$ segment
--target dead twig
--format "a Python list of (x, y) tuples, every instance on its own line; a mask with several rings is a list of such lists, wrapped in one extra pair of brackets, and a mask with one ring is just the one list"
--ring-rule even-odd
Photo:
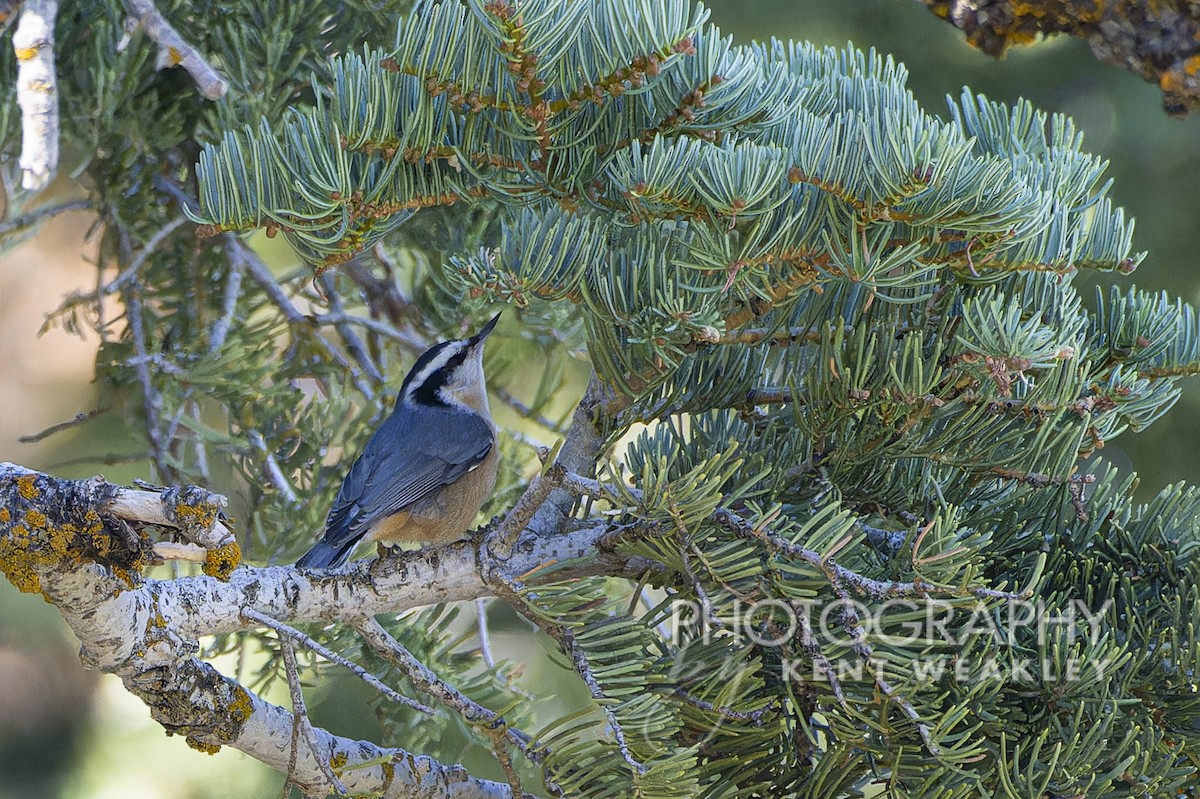
[(188, 72), (196, 83), (202, 96), (210, 100), (217, 100), (224, 96), (228, 89), (228, 83), (214, 67), (189, 43), (177, 31), (162, 15), (151, 0), (125, 0), (126, 7), (133, 21), (133, 27), (142, 29), (159, 47), (158, 68), (180, 65)]

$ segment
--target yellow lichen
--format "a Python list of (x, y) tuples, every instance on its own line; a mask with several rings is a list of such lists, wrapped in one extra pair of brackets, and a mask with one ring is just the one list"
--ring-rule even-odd
[(336, 772), (340, 772), (347, 764), (349, 759), (347, 754), (343, 752), (338, 752), (330, 758), (329, 764), (331, 769)]
[(111, 548), (111, 537), (102, 529), (94, 532), (90, 527), (85, 532), (88, 534), (93, 551), (94, 550), (97, 557), (103, 557), (107, 555)]
[(44, 536), (44, 540), (50, 550), (58, 559), (62, 559), (68, 552), (79, 530), (73, 525), (68, 523), (58, 527), (52, 527), (47, 530)]
[(46, 527), (47, 521), (45, 514), (33, 509), (28, 509), (25, 514), (25, 520), (30, 527), (36, 529), (42, 529)]
[(122, 582), (131, 589), (135, 588), (137, 586), (137, 582), (129, 571), (118, 566), (111, 566), (113, 576)]
[(249, 718), (253, 711), (253, 703), (249, 693), (238, 685), (233, 688), (235, 697), (228, 707), (228, 711), (231, 719), (239, 725), (243, 723)]
[(32, 474), (26, 474), (16, 479), (18, 494), (23, 498), (27, 500), (32, 500), (38, 497), (38, 490), (35, 483), (36, 476)]
[(215, 503), (199, 503), (194, 505), (181, 503), (174, 507), (176, 519), (185, 526), (207, 529), (211, 528), (217, 519), (219, 508)]
[(189, 747), (206, 754), (213, 755), (220, 751), (221, 747), (215, 744), (210, 744), (199, 740), (192, 736), (186, 736), (185, 741)]
[(0, 558), (0, 569), (11, 583), (23, 593), (41, 593), (42, 589), (38, 575), (30, 569), (28, 565), (22, 562), (9, 560), (5, 558)]
[(227, 581), (231, 573), (240, 563), (242, 558), (239, 545), (234, 542), (207, 551), (202, 573), (223, 581)]
[(6, 508), (0, 508), (0, 523), (7, 523), (11, 520), (11, 516), (10, 511)]

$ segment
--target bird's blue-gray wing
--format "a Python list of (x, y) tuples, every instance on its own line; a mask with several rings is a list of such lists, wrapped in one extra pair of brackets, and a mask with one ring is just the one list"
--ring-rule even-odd
[(323, 543), (340, 549), (351, 546), (377, 522), (402, 511), (433, 492), (457, 480), (484, 460), (494, 444), (491, 427), (477, 415), (443, 409), (428, 409), (417, 406), (398, 409), (372, 437), (347, 475), (328, 515)]

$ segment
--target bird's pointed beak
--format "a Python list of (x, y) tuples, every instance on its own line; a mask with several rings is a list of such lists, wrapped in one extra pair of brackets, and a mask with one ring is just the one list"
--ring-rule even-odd
[(498, 313), (473, 336), (471, 337), (470, 341), (472, 345), (477, 345), (485, 339), (495, 327), (500, 317), (502, 312)]

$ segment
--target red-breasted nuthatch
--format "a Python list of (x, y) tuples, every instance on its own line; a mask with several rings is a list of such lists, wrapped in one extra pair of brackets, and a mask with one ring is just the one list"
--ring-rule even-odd
[(499, 319), (499, 313), (469, 339), (438, 343), (420, 356), (404, 380), (393, 412), (371, 438), (344, 480), (328, 515), (322, 540), (296, 562), (301, 568), (323, 568), (343, 565), (359, 541), (448, 543), (462, 537), (495, 485), (498, 461), (495, 430), (490, 414), (482, 365), (483, 343)]

